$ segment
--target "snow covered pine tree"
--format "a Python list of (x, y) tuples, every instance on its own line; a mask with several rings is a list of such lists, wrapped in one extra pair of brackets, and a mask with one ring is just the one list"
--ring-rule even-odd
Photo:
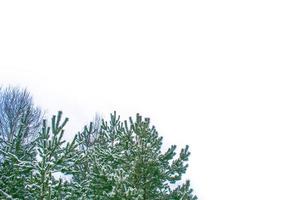
[(12, 138), (11, 141), (7, 142), (4, 149), (0, 149), (3, 159), (3, 161), (0, 166), (0, 199), (28, 199), (32, 200), (69, 199), (71, 189), (73, 187), (70, 183), (64, 182), (61, 179), (57, 180), (54, 176), (55, 173), (62, 173), (77, 161), (81, 157), (75, 154), (76, 150), (75, 137), (73, 141), (64, 145), (66, 143), (62, 139), (64, 133), (63, 129), (68, 120), (67, 118), (61, 123), (62, 112), (59, 112), (57, 116), (53, 116), (51, 122), (51, 129), (44, 119), (42, 131), (39, 132), (37, 140), (29, 145), (22, 143), (26, 127), (25, 125), (26, 119), (22, 120), (22, 126), (20, 126), (17, 136)]
[(0, 199), (30, 199), (31, 193), (26, 189), (30, 181), (31, 174), (33, 167), (32, 163), (33, 163), (35, 157), (34, 144), (33, 142), (27, 144), (23, 143), (24, 139), (27, 125), (26, 124), (28, 115), (23, 115), (23, 116), (20, 122), (17, 122), (20, 124), (19, 129), (16, 134), (7, 141), (1, 141), (2, 143), (0, 150), (1, 159), (0, 166)]
[(63, 112), (59, 111), (57, 116), (53, 116), (51, 120), (51, 129), (47, 124), (45, 119), (43, 122), (43, 126), (42, 130), (38, 139), (36, 148), (38, 153), (36, 161), (34, 165), (31, 188), (35, 195), (35, 199), (46, 200), (55, 199), (70, 199), (69, 197), (73, 195), (69, 192), (71, 191), (73, 186), (65, 181), (64, 183), (61, 177), (59, 180), (55, 179), (54, 174), (57, 173), (65, 176), (68, 174), (64, 174), (71, 166), (75, 164), (80, 157), (75, 154), (77, 146), (75, 142), (76, 136), (71, 142), (64, 145), (66, 141), (62, 140), (64, 133), (64, 128), (69, 118), (65, 118), (61, 123), (62, 113)]
[(150, 122), (149, 118), (143, 119), (138, 113), (135, 120), (131, 118), (127, 121), (121, 122), (115, 111), (111, 116), (110, 121), (102, 121), (100, 126), (91, 124), (80, 133), (77, 141), (79, 145), (82, 145), (81, 150), (85, 154), (86, 161), (74, 167), (76, 167), (85, 173), (80, 173), (74, 174), (74, 180), (82, 180), (76, 184), (82, 183), (86, 186), (85, 195), (88, 199), (100, 199), (107, 200), (111, 199), (118, 200), (126, 199), (143, 200), (196, 200), (197, 198), (190, 187), (189, 181), (182, 185), (178, 183), (180, 181), (188, 166), (186, 163), (190, 154), (188, 150), (188, 146), (182, 149), (178, 157), (174, 158), (176, 154), (176, 145), (171, 146), (165, 153), (161, 153), (162, 141), (162, 137), (159, 137), (157, 132), (154, 126), (150, 126)]

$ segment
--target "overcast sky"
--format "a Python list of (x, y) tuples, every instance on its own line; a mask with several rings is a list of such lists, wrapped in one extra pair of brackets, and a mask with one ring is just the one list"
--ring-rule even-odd
[(300, 6), (298, 1), (282, 0), (223, 1), (219, 0), (179, 1), (175, 0), (127, 1), (79, 1), (75, 0), (69, 1), (12, 1), (0, 1), (0, 82), (3, 86), (11, 84), (29, 88), (37, 103), (51, 115), (62, 109), (70, 119), (68, 133), (70, 137), (94, 116), (95, 112), (99, 112), (103, 117), (108, 117), (110, 112), (116, 110), (124, 119), (138, 112), (150, 118), (164, 139), (165, 144), (190, 145), (192, 153), (187, 177), (192, 180), (192, 185), (200, 200), (300, 200), (300, 194), (300, 57)]

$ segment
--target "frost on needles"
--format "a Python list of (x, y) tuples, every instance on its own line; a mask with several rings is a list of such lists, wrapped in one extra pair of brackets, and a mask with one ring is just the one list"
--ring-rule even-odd
[(63, 141), (64, 129), (68, 119), (62, 117), (62, 112), (58, 112), (49, 122), (44, 121), (36, 139), (30, 143), (22, 143), (27, 128), (26, 121), (26, 114), (22, 119), (22, 125), (10, 140), (1, 144), (0, 153), (0, 199), (37, 199), (41, 200), (56, 199), (83, 199), (120, 200), (196, 200), (197, 198), (190, 187), (190, 181), (182, 182), (182, 176), (186, 171), (188, 166), (187, 162), (190, 154), (187, 145), (176, 157), (176, 145), (172, 146), (162, 153), (162, 138), (151, 124), (149, 118), (144, 118), (137, 113), (135, 119), (131, 118), (127, 121), (121, 121), (119, 116), (114, 112), (108, 121), (98, 119), (88, 125), (69, 142)]

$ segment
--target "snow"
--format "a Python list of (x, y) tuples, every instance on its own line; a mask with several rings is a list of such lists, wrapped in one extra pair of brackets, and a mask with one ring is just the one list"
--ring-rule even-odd
[(73, 175), (67, 174), (65, 174), (61, 172), (56, 172), (52, 173), (53, 177), (57, 180), (61, 179), (65, 182), (70, 182), (68, 183), (72, 182), (73, 178)]

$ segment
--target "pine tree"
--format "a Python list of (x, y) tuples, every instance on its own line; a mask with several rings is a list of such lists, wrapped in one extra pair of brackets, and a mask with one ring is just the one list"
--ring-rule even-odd
[(94, 162), (91, 155), (95, 154), (94, 153), (94, 148), (98, 135), (98, 122), (90, 122), (89, 126), (85, 126), (82, 132), (79, 132), (77, 136), (76, 141), (78, 147), (76, 150), (76, 154), (79, 155), (79, 158), (75, 164), (69, 169), (68, 173), (73, 175), (73, 179), (72, 186), (73, 184), (72, 198), (77, 199), (94, 199), (96, 198), (95, 194), (97, 191), (101, 191), (101, 188), (94, 187), (95, 189), (94, 191), (92, 187), (92, 183), (93, 179), (97, 176), (93, 171), (94, 167)]
[(37, 141), (37, 147), (36, 147), (38, 154), (37, 159), (34, 165), (32, 183), (32, 191), (35, 195), (35, 199), (41, 199), (39, 200), (50, 199), (67, 199), (70, 194), (69, 192), (71, 185), (65, 183), (61, 180), (56, 180), (54, 176), (55, 173), (62, 173), (67, 172), (69, 168), (77, 162), (78, 156), (74, 153), (77, 146), (75, 142), (76, 137), (69, 143), (65, 144), (66, 140), (63, 140), (64, 131), (64, 127), (68, 121), (68, 117), (61, 122), (62, 116), (62, 112), (58, 112), (58, 116), (53, 116), (51, 120), (51, 127), (47, 125), (46, 119), (43, 121), (43, 125), (42, 130)]
[[(89, 149), (86, 155), (88, 166), (87, 174), (91, 198), (96, 199), (112, 199), (117, 200), (121, 199), (150, 200), (164, 200), (171, 199), (194, 200), (198, 198), (193, 194), (188, 181), (181, 186), (178, 182), (182, 180), (182, 176), (186, 171), (188, 158), (190, 154), (187, 146), (182, 150), (176, 159), (176, 145), (171, 146), (165, 153), (161, 153), (162, 143), (162, 137), (159, 137), (155, 127), (150, 125), (150, 121), (148, 118), (144, 119), (138, 114), (135, 121), (131, 118), (127, 121), (121, 122), (115, 111), (111, 116), (110, 122), (102, 120), (100, 128), (93, 129), (93, 123), (81, 133), (81, 144), (85, 144), (85, 149)], [(90, 139), (93, 135), (93, 145), (87, 146), (86, 138)]]
[[(165, 153), (161, 152), (163, 138), (159, 136), (154, 126), (150, 126), (150, 119), (148, 118), (143, 119), (138, 113), (135, 122), (131, 117), (128, 126), (125, 120), (125, 129), (124, 134), (125, 138), (121, 140), (121, 142), (127, 151), (127, 159), (131, 159), (131, 164), (126, 167), (131, 167), (130, 181), (134, 187), (141, 192), (142, 199), (170, 199), (171, 196), (174, 199), (197, 199), (196, 196), (192, 195), (188, 184), (183, 185), (180, 190), (183, 191), (182, 195), (175, 190), (171, 189), (182, 179), (182, 175), (186, 172), (188, 166), (187, 162), (190, 155), (188, 150), (188, 146), (181, 150), (179, 157), (175, 158), (176, 152), (176, 145), (171, 146)], [(174, 194), (178, 194), (175, 198)]]
[(24, 115), (21, 119), (19, 128), (17, 132), (14, 137), (11, 137), (9, 141), (5, 142), (0, 150), (2, 161), (0, 167), (0, 197), (7, 199), (30, 199), (31, 194), (27, 189), (29, 181), (33, 167), (32, 163), (33, 163), (35, 155), (34, 146), (35, 148), (34, 142), (29, 143), (25, 144), (23, 143), (27, 129), (27, 125), (28, 115)]

